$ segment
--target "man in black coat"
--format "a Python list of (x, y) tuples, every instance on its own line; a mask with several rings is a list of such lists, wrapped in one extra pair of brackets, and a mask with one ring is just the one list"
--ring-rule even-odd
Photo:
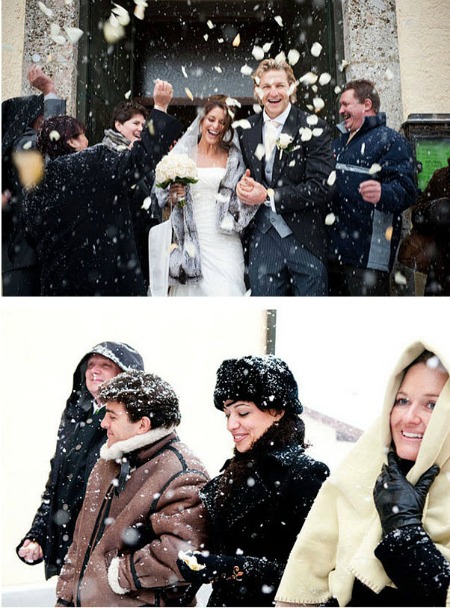
[[(173, 89), (169, 83), (157, 79), (154, 91), (155, 106), (139, 141), (120, 155), (104, 146), (94, 146), (75, 153), (66, 153), (48, 162), (44, 180), (27, 197), (24, 214), (26, 225), (36, 245), (41, 266), (41, 295), (74, 296), (88, 296), (99, 295), (114, 296), (147, 295), (139, 260), (128, 201), (123, 193), (151, 172), (181, 132), (181, 124), (165, 112), (173, 96)], [(45, 151), (45, 145), (51, 145), (52, 134), (50, 130), (47, 143), (39, 141), (40, 149)]]
[(296, 80), (291, 67), (286, 63), (268, 58), (260, 63), (253, 76), (255, 84), (255, 96), (264, 108), (263, 112), (249, 118), (250, 128), (239, 128), (238, 132), (244, 160), (248, 169), (237, 187), (237, 193), (242, 202), (260, 207), (250, 227), (248, 248), (249, 260), (249, 277), (252, 296), (276, 296), (291, 295), (300, 296), (327, 295), (327, 274), (324, 262), (326, 255), (325, 224), (326, 206), (331, 193), (330, 178), (334, 165), (328, 126), (315, 115), (311, 116), (290, 104), (295, 101)]
[(57, 94), (53, 79), (42, 71), (41, 66), (33, 65), (28, 72), (28, 80), (31, 86), (39, 90), (41, 94), (7, 99), (2, 104), (2, 278), (3, 296), (32, 296), (39, 295), (39, 270), (36, 253), (25, 232), (22, 221), (23, 188), (14, 161), (14, 153), (27, 154), (36, 148), (36, 136), (44, 118), (65, 113), (67, 104)]
[(49, 477), (39, 506), (30, 529), (19, 544), (16, 550), (19, 557), (27, 564), (34, 565), (45, 561), (45, 572), (46, 578), (59, 574), (64, 558), (71, 543), (77, 517), (82, 504), (89, 475), (99, 456), (100, 450), (106, 439), (106, 432), (100, 425), (105, 413), (104, 405), (97, 402), (97, 396), (102, 383), (124, 371), (143, 370), (144, 366), (141, 355), (127, 344), (115, 342), (103, 342), (95, 346), (82, 357), (75, 370), (73, 377), (73, 388), (61, 417), (55, 453), (51, 461)]

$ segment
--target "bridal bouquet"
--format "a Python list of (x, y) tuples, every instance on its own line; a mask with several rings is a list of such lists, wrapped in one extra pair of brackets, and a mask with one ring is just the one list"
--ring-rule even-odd
[[(157, 164), (155, 172), (155, 182), (157, 187), (161, 188), (165, 188), (174, 183), (188, 184), (198, 182), (197, 168), (195, 162), (186, 154), (169, 153)], [(182, 199), (178, 201), (179, 206), (184, 206), (186, 200)]]

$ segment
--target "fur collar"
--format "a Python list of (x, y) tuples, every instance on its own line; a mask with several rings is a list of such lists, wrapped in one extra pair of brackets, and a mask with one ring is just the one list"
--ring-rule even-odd
[(126, 440), (120, 441), (115, 443), (109, 448), (105, 442), (100, 451), (100, 458), (101, 458), (107, 461), (121, 459), (124, 455), (152, 444), (167, 436), (174, 431), (176, 427), (173, 426), (169, 428), (160, 427), (152, 430), (142, 435), (136, 435)]

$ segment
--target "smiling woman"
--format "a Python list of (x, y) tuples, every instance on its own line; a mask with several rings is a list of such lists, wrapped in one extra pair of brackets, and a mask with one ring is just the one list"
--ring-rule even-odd
[(271, 606), (273, 598), (291, 547), (322, 483), (328, 474), (328, 466), (305, 455), (304, 424), (300, 417), (303, 408), (299, 400), (297, 382), (285, 362), (270, 355), (225, 360), (218, 369), (214, 398), (215, 407), (225, 413), (228, 431), (232, 434), (235, 445), (234, 457), (227, 461), (221, 474), (205, 486), (200, 494), (207, 511), (208, 533), (207, 552), (195, 552), (178, 561), (180, 570), (186, 580), (198, 583), (212, 583), (213, 590), (208, 606)]
[(426, 344), (417, 342), (407, 349), (395, 368), (387, 389), (383, 411), (379, 421), (363, 435), (336, 473), (323, 486), (292, 551), (277, 594), (278, 605), (401, 606), (447, 606), (450, 596), (450, 535), (448, 523), (450, 508), (449, 478), (450, 470), (450, 385), (447, 361), (444, 365)]

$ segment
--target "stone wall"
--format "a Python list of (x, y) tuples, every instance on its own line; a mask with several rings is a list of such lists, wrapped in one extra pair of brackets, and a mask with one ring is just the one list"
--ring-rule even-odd
[(21, 95), (21, 75), (23, 56), (24, 24), (25, 24), (25, 0), (3, 0), (1, 9), (2, 13), (2, 100)]
[(396, 0), (342, 0), (344, 44), (345, 68), (346, 81), (358, 78), (367, 78), (374, 81), (381, 98), (381, 110), (386, 112), (388, 126), (398, 129), (403, 119), (400, 72), (400, 62), (397, 35)]
[[(76, 115), (76, 84), (78, 55), (77, 50), (77, 44), (69, 41), (65, 27), (78, 27), (79, 17), (79, 4), (76, 0), (68, 3), (64, 0), (47, 1), (48, 8), (52, 10), (52, 15), (48, 16), (42, 12), (37, 2), (27, 2), (25, 18), (26, 32), (23, 48), (22, 93), (29, 94), (36, 91), (30, 88), (27, 79), (27, 72), (32, 63), (37, 63), (43, 67), (46, 73), (52, 74), (58, 93), (67, 100), (67, 114)], [(65, 38), (64, 44), (57, 43), (51, 35), (51, 27), (53, 23), (60, 27), (59, 35)]]

